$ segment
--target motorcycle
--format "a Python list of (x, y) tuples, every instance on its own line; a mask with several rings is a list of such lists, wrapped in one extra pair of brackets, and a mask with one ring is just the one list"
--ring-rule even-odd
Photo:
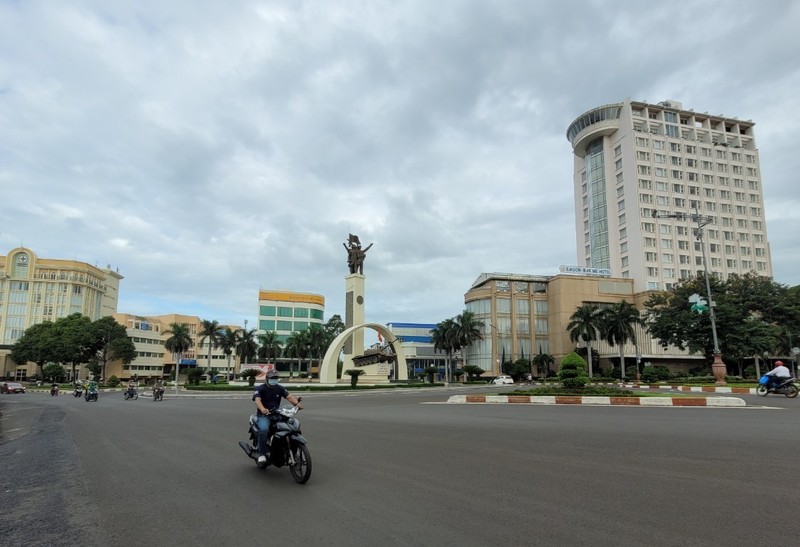
[(163, 387), (154, 387), (153, 390), (153, 399), (154, 401), (158, 401), (163, 400), (164, 391), (165, 391)]
[(765, 375), (759, 380), (759, 384), (756, 389), (757, 394), (765, 397), (768, 393), (781, 394), (788, 398), (793, 398), (797, 397), (799, 391), (797, 386), (795, 385), (796, 379), (794, 378), (789, 378), (777, 385), (769, 388), (767, 387), (769, 379), (769, 377)]
[[(269, 420), (272, 424), (272, 432), (268, 440), (269, 453), (265, 464), (256, 464), (263, 469), (270, 465), (277, 467), (288, 466), (295, 482), (302, 484), (307, 482), (311, 476), (312, 462), (306, 439), (301, 435), (300, 422), (294, 417), (300, 409), (296, 406), (279, 408), (270, 415), (278, 417), (276, 421)], [(250, 442), (239, 441), (239, 445), (250, 458), (257, 461), (259, 456), (258, 449), (258, 439), (257, 414), (252, 414), (249, 420), (249, 428)], [(302, 399), (298, 397), (298, 402)]]
[(76, 385), (74, 389), (73, 395), (77, 398), (82, 396), (83, 394), (83, 387), (80, 385)]
[(138, 393), (136, 389), (134, 388), (129, 388), (125, 390), (124, 395), (124, 400), (133, 399), (138, 399)]
[(51, 388), (50, 392), (51, 396), (58, 396), (59, 394), (59, 386), (54, 384)]
[(86, 402), (92, 401), (97, 402), (99, 397), (99, 395), (98, 391), (96, 387), (91, 387), (87, 388), (86, 393), (84, 397)]

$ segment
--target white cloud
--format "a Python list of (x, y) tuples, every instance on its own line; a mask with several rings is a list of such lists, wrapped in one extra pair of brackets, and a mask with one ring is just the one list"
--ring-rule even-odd
[(348, 231), (375, 245), (367, 257), (368, 319), (376, 321), (439, 321), (463, 310), (463, 294), (482, 271), (554, 274), (559, 264), (575, 262), (571, 149), (564, 135), (571, 120), (592, 107), (630, 97), (639, 100), (677, 99), (690, 108), (755, 120), (776, 281), (800, 284), (792, 227), (800, 218), (794, 175), (800, 167), (790, 138), (800, 72), (789, 52), (798, 49), (799, 7), (793, 2), (683, 2), (680, 11), (639, 2), (363, 2), (175, 2), (86, 0), (66, 5), (38, 2), (0, 4), (0, 252), (23, 241), (42, 256), (70, 257), (119, 268), (123, 276), (120, 311), (147, 314), (184, 312), (236, 323), (256, 315), (258, 289), (276, 287), (325, 294), (328, 314), (343, 313), (344, 248)]

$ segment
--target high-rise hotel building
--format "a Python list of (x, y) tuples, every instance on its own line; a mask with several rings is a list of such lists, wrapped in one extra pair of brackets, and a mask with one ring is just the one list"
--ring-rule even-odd
[[(677, 101), (666, 101), (655, 104), (627, 100), (592, 109), (575, 119), (566, 132), (574, 153), (574, 185), (578, 265), (611, 270), (611, 276), (634, 279), (634, 291), (670, 289), (680, 279), (691, 277), (703, 269), (703, 244), (705, 248), (708, 270), (724, 279), (730, 275), (751, 272), (772, 277), (772, 266), (766, 228), (759, 158), (752, 122), (685, 109)], [(695, 234), (698, 218), (709, 222), (702, 229), (702, 241)], [(685, 214), (684, 219), (663, 216)]]

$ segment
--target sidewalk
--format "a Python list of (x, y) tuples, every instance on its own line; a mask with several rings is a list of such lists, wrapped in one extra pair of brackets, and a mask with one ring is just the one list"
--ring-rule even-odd
[(682, 407), (743, 407), (747, 405), (743, 399), (728, 397), (632, 397), (586, 396), (534, 396), (512, 395), (455, 395), (449, 397), (447, 403), (458, 404), (523, 404), (546, 405), (562, 404), (573, 405), (604, 405), (665, 407), (669, 406)]

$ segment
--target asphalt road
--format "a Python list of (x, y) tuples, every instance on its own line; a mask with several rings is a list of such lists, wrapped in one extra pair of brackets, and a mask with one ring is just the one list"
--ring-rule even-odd
[(485, 546), (490, 545), (783, 545), (796, 542), (800, 479), (796, 472), (800, 400), (748, 398), (748, 404), (769, 404), (773, 409), (599, 407), (442, 404), (454, 390), (304, 395), (305, 410), (299, 414), (313, 459), (313, 474), (306, 486), (294, 483), (287, 468), (258, 470), (236, 444), (246, 437), (246, 420), (254, 405), (249, 398), (174, 398), (168, 392), (165, 401), (123, 401), (121, 393), (102, 394), (98, 404), (63, 395), (56, 398), (33, 394), (0, 397), (2, 415), (0, 542), (4, 545), (125, 545), (141, 543), (183, 545), (248, 545), (252, 544)]

